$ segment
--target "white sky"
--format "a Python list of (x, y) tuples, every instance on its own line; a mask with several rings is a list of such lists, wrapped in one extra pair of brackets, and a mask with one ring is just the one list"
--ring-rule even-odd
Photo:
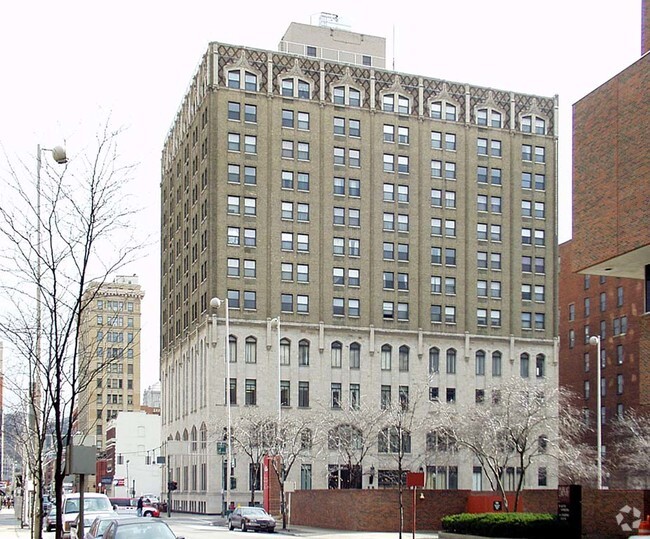
[[(121, 140), (121, 154), (127, 162), (139, 162), (135, 186), (144, 206), (141, 226), (158, 238), (160, 158), (163, 141), (199, 62), (210, 40), (274, 50), (290, 22), (310, 23), (310, 17), (322, 11), (338, 14), (352, 31), (387, 37), (387, 66), (392, 65), (393, 49), (397, 71), (543, 96), (560, 95), (559, 241), (571, 238), (571, 106), (576, 101), (638, 59), (640, 55), (641, 0), (425, 0), (398, 2), (283, 0), (275, 2), (252, 0), (239, 2), (188, 0), (179, 1), (119, 0), (100, 2), (89, 0), (23, 0), (5, 5), (0, 20), (0, 38), (2, 85), (0, 92), (0, 143), (10, 156), (28, 161), (34, 158), (37, 144), (49, 147), (65, 142), (70, 155), (82, 152), (98, 126), (110, 115), (114, 126), (127, 126), (127, 134)], [(147, 294), (143, 306), (142, 389), (157, 381), (159, 319), (159, 244), (154, 243), (141, 261), (124, 270), (125, 274), (137, 273)]]

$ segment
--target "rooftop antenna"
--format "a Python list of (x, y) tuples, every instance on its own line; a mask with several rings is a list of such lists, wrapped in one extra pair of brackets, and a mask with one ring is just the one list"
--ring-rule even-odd
[(392, 41), (392, 70), (395, 71), (395, 24), (393, 24)]

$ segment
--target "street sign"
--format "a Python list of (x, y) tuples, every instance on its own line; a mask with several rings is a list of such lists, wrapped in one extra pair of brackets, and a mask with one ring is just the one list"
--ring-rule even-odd
[(217, 441), (217, 454), (220, 455), (225, 455), (227, 451), (227, 443), (223, 441), (219, 441), (218, 443)]

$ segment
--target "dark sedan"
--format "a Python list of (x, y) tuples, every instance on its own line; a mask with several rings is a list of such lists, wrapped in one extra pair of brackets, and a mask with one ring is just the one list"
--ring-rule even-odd
[(103, 539), (184, 539), (183, 537), (177, 536), (174, 533), (165, 522), (159, 519), (154, 519), (150, 517), (130, 517), (112, 521), (103, 534)]
[(239, 528), (243, 531), (249, 530), (274, 532), (276, 524), (276, 520), (261, 507), (237, 507), (229, 516), (228, 522), (229, 530)]

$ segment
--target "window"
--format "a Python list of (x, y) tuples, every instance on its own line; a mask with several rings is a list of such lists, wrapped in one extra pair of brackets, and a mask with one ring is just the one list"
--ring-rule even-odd
[(430, 310), (430, 319), (432, 323), (441, 323), (442, 321), (442, 309), (441, 305), (431, 305)]
[(391, 401), (391, 386), (387, 385), (382, 385), (380, 391), (380, 399), (381, 409), (386, 409), (390, 407)]
[(456, 179), (456, 164), (452, 162), (445, 162), (445, 178), (448, 179)]
[(256, 229), (252, 229), (246, 228), (244, 230), (244, 246), (249, 247), (255, 247), (256, 245)]
[(500, 140), (491, 140), (490, 143), (490, 155), (494, 157), (501, 157), (502, 155), (502, 145)]
[(383, 168), (384, 172), (394, 172), (395, 168), (395, 166), (394, 162), (395, 158), (394, 155), (390, 154), (383, 154)]
[(409, 372), (409, 346), (400, 346), (399, 351), (399, 372)]
[(257, 137), (252, 135), (245, 135), (244, 140), (244, 149), (245, 153), (252, 154), (257, 154)]
[(526, 353), (522, 353), (520, 357), (520, 376), (523, 378), (529, 378), (530, 360), (530, 356)]
[(477, 311), (477, 325), (479, 326), (486, 327), (488, 323), (487, 320), (487, 313), (488, 313), (487, 309), (482, 308), (478, 308)]
[(361, 347), (359, 343), (354, 342), (350, 344), (349, 351), (349, 369), (360, 369), (360, 357)]
[(253, 406), (257, 404), (256, 380), (254, 379), (245, 379), (245, 404), (248, 406)]
[(431, 148), (434, 149), (442, 149), (442, 133), (437, 131), (432, 131), (431, 134)]
[(360, 150), (356, 149), (349, 149), (348, 154), (349, 162), (349, 166), (351, 167), (358, 168), (361, 166), (360, 157)]
[(535, 149), (535, 162), (538, 163), (545, 163), (545, 148), (543, 147), (536, 146)]
[(245, 341), (245, 363), (250, 363), (248, 364), (256, 363), (257, 349), (257, 340), (253, 337), (247, 337)]
[(545, 376), (545, 358), (544, 354), (538, 354), (536, 357), (536, 378), (544, 378)]
[(344, 298), (340, 298), (334, 297), (333, 300), (333, 315), (336, 316), (344, 316), (345, 314), (345, 305)]
[(429, 374), (439, 373), (439, 367), (440, 351), (437, 347), (433, 347), (429, 349)]
[(228, 139), (227, 137), (228, 145), (228, 151), (232, 151), (239, 152), (240, 150), (240, 140), (241, 138), (239, 134), (233, 133), (228, 133)]
[(391, 370), (391, 364), (392, 348), (389, 344), (384, 344), (381, 348), (381, 370)]
[(240, 103), (234, 102), (228, 102), (228, 119), (230, 120), (234, 120), (239, 121), (240, 119), (240, 111), (241, 107)]
[(310, 361), (309, 360), (309, 345), (310, 347), (309, 341), (303, 339), (303, 340), (299, 341), (298, 352), (298, 356), (299, 366), (309, 366)]
[(341, 383), (331, 383), (331, 407), (335, 409), (341, 409)]
[(297, 119), (297, 125), (298, 129), (303, 130), (309, 130), (310, 122), (310, 116), (308, 112), (298, 112)]
[(436, 160), (432, 160), (431, 163), (431, 176), (437, 178), (442, 178), (442, 161)]
[(253, 123), (257, 123), (257, 106), (250, 104), (245, 104), (244, 111), (244, 116), (245, 122)]
[(298, 394), (298, 407), (305, 408), (309, 407), (309, 382), (303, 381), (299, 381)]
[(398, 156), (398, 173), (403, 174), (409, 174), (409, 157), (407, 156)]
[(409, 144), (410, 137), (409, 136), (409, 128), (405, 126), (398, 126), (398, 143), (401, 144)]
[(451, 151), (455, 151), (456, 149), (456, 135), (452, 133), (445, 133), (445, 150)]
[(394, 318), (394, 302), (384, 301), (382, 305), (383, 319), (386, 320), (393, 320)]
[(477, 141), (477, 154), (480, 155), (488, 155), (488, 139), (484, 138), (478, 138)]
[(255, 310), (256, 308), (256, 292), (254, 291), (244, 291), (244, 309)]
[(346, 86), (339, 86), (333, 88), (332, 95), (333, 102), (336, 104), (347, 105), (359, 107), (361, 106), (361, 93), (358, 89)]
[(496, 351), (492, 353), (492, 376), (497, 377), (501, 376), (502, 370), (502, 355), (500, 351)]
[(309, 143), (303, 142), (298, 142), (297, 147), (297, 156), (298, 160), (308, 161), (310, 158), (310, 148)]
[(481, 108), (476, 111), (476, 121), (477, 125), (483, 126), (487, 126), (501, 128), (502, 126), (502, 116), (501, 112), (493, 109), (487, 108)]
[(618, 374), (617, 377), (617, 395), (621, 395), (623, 394), (624, 382), (624, 375), (622, 374)]
[(603, 312), (606, 310), (607, 306), (607, 299), (606, 292), (601, 292), (599, 297), (600, 301), (600, 311)]
[(246, 197), (244, 199), (244, 215), (249, 216), (255, 216), (256, 214), (256, 198)]
[(446, 374), (456, 374), (456, 356), (457, 358), (456, 349), (451, 348), (446, 351)]
[(348, 124), (348, 132), (350, 137), (359, 138), (360, 136), (360, 121), (355, 119), (349, 119)]
[(295, 114), (294, 111), (290, 110), (284, 110), (283, 108), (282, 113), (282, 127), (293, 128), (294, 126), (294, 118)]
[(446, 393), (446, 400), (448, 403), (452, 403), (456, 402), (456, 389), (454, 388), (447, 388)]
[(311, 88), (310, 84), (305, 80), (297, 78), (284, 78), (281, 82), (281, 95), (287, 97), (296, 97), (304, 99), (310, 99)]
[(281, 406), (286, 407), (290, 406), (290, 381), (286, 380), (280, 380), (280, 396)]
[(449, 121), (457, 121), (457, 108), (454, 104), (444, 101), (435, 101), (431, 103), (430, 110), (430, 117), (437, 119), (443, 119)]
[(475, 374), (478, 376), (485, 376), (485, 358), (486, 356), (484, 350), (478, 350), (475, 355)]
[(331, 368), (341, 368), (342, 364), (342, 344), (338, 341), (336, 341), (331, 344)]
[(532, 161), (532, 154), (533, 150), (531, 145), (522, 145), (522, 160), (527, 161)]

